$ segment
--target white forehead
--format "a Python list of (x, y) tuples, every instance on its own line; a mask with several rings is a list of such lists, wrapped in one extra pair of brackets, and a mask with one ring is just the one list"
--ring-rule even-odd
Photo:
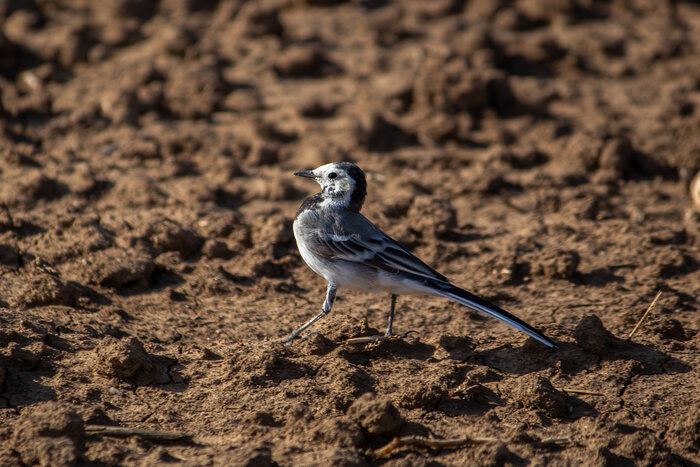
[(335, 163), (330, 163), (320, 166), (312, 171), (317, 175), (326, 175), (331, 172), (335, 172), (339, 175), (342, 174), (346, 174), (346, 171)]

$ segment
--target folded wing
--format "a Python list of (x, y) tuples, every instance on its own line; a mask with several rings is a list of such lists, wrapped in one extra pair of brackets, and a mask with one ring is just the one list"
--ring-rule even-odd
[(315, 240), (313, 249), (317, 253), (325, 257), (351, 261), (373, 267), (391, 274), (398, 274), (405, 273), (442, 282), (449, 283), (448, 279), (427, 265), (397, 242), (377, 229), (377, 235), (369, 236), (350, 235), (348, 236), (319, 234)]

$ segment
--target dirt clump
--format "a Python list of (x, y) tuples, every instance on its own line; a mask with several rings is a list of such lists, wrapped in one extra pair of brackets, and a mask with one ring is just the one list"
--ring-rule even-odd
[(534, 378), (526, 377), (521, 378), (517, 387), (513, 391), (511, 396), (517, 404), (527, 409), (539, 411), (549, 417), (563, 417), (567, 412), (567, 406), (564, 394), (553, 387), (550, 381), (543, 377), (538, 376)]
[(20, 417), (17, 424), (12, 442), (13, 448), (23, 463), (27, 464), (65, 466), (76, 465), (83, 448), (85, 437), (83, 421), (74, 410), (69, 409), (65, 405), (54, 402), (47, 402), (38, 405), (29, 410)]
[(389, 398), (377, 397), (375, 394), (367, 393), (359, 397), (350, 407), (347, 414), (351, 419), (356, 420), (359, 425), (364, 429), (367, 434), (372, 436), (381, 435), (390, 436), (396, 433), (400, 429), (403, 422), (399, 413)]

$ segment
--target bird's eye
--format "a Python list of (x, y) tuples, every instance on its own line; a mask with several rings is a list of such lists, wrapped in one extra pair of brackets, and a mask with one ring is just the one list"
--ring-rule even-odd
[(332, 172), (328, 174), (328, 178), (330, 179), (334, 179), (337, 178), (337, 173), (333, 172)]

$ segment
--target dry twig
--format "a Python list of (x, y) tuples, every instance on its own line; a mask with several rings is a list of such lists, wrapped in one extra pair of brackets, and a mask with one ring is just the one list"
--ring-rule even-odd
[(634, 328), (630, 333), (628, 336), (628, 339), (631, 339), (641, 325), (655, 305), (662, 294), (663, 293), (660, 289), (656, 296), (647, 309), (643, 315)]
[(88, 434), (93, 434), (105, 436), (124, 437), (135, 435), (151, 440), (162, 441), (171, 441), (189, 438), (189, 435), (183, 433), (155, 430), (115, 426), (93, 425), (85, 425), (85, 432)]
[(381, 448), (374, 451), (375, 457), (386, 457), (394, 451), (403, 447), (408, 447), (412, 448), (421, 447), (435, 449), (445, 449), (456, 448), (468, 445), (500, 442), (500, 440), (493, 438), (471, 438), (449, 439), (432, 439), (420, 436), (407, 436), (403, 437), (397, 437)]
[(539, 443), (540, 445), (553, 444), (559, 445), (564, 444), (576, 444), (574, 440), (570, 437), (566, 436), (568, 437), (558, 437), (546, 438), (540, 441)]

